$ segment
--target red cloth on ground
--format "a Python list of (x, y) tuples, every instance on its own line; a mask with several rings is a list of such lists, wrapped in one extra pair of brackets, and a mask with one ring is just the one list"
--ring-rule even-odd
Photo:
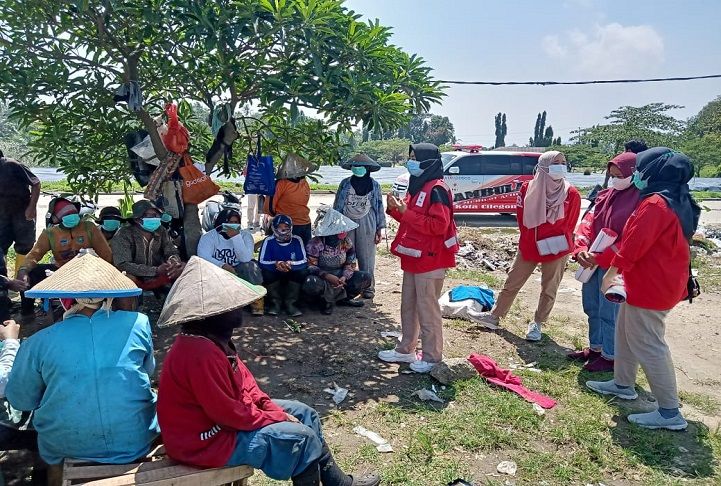
[(498, 364), (491, 358), (484, 355), (472, 354), (468, 357), (468, 361), (474, 366), (481, 376), (491, 383), (511, 391), (519, 395), (529, 402), (536, 403), (546, 409), (553, 408), (557, 402), (549, 397), (533, 391), (529, 390), (522, 385), (522, 380), (511, 372), (511, 370), (500, 368)]
[[(523, 223), (524, 202), (529, 182), (524, 182), (521, 188), (517, 203), (517, 218), (520, 234), (518, 247), (522, 257), (527, 261), (542, 263), (556, 260), (573, 251), (574, 247), (573, 234), (580, 214), (581, 200), (580, 194), (576, 188), (571, 186), (568, 191), (567, 197), (564, 203), (564, 217), (552, 224), (547, 222), (533, 229), (526, 228)], [(556, 255), (540, 256), (536, 242), (550, 237), (564, 235), (568, 242), (568, 250)]]
[(232, 357), (233, 364), (221, 349), (208, 338), (181, 334), (176, 339), (165, 359), (160, 377), (157, 408), (158, 419), (168, 455), (177, 461), (200, 467), (221, 467), (226, 465), (236, 447), (237, 431), (254, 431), (271, 424), (286, 421), (287, 417), (283, 409), (272, 402), (268, 395), (261, 391), (251, 373), (236, 354)]
[(612, 263), (622, 274), (627, 295), (626, 303), (637, 307), (659, 311), (671, 309), (686, 296), (689, 273), (690, 249), (677, 215), (669, 206), (662, 196), (656, 194), (644, 199), (631, 216), (626, 224), (618, 252)]

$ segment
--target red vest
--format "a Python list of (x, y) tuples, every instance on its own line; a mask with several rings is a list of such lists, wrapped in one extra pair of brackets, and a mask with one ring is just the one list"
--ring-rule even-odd
[[(398, 232), (391, 246), (391, 252), (395, 255), (400, 257), (402, 270), (414, 273), (423, 273), (443, 268), (451, 268), (456, 266), (455, 255), (459, 248), (452, 204), (453, 198), (451, 191), (442, 179), (437, 179), (426, 183), (421, 190), (414, 196), (406, 196), (407, 209), (401, 220)], [(451, 207), (446, 206), (439, 202), (433, 203), (431, 193), (436, 186), (447, 192)], [(444, 206), (447, 210), (439, 209), (439, 205)]]

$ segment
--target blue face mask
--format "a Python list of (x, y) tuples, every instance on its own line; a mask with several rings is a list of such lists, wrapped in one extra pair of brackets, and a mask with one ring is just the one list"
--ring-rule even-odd
[(157, 230), (161, 225), (161, 217), (155, 218), (142, 218), (141, 222), (142, 221), (141, 225), (143, 229), (149, 232), (153, 232)]
[(237, 223), (224, 223), (223, 222), (222, 227), (224, 231), (230, 230), (238, 232), (241, 228), (241, 224)]
[(352, 167), (351, 170), (354, 176), (361, 177), (365, 176), (367, 172), (367, 171), (366, 167), (358, 166), (360, 167)]
[(108, 232), (114, 232), (118, 230), (120, 226), (121, 222), (118, 220), (104, 220), (102, 224), (102, 229)]
[(419, 177), (423, 174), (424, 170), (420, 168), (421, 163), (415, 160), (408, 160), (406, 164), (406, 167), (411, 176)]
[(632, 184), (635, 185), (637, 189), (641, 190), (645, 189), (648, 185), (648, 181), (647, 180), (643, 180), (643, 173), (639, 172), (640, 171), (635, 171), (632, 177)]
[(172, 217), (171, 215), (167, 213), (163, 213), (160, 219), (164, 223), (168, 223), (172, 221)]
[(64, 227), (70, 229), (76, 227), (79, 223), (81, 219), (79, 214), (71, 214), (64, 216), (61, 218), (62, 224)]

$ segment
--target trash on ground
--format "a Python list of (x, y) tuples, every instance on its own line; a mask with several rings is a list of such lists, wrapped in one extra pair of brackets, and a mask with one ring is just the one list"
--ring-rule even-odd
[(544, 416), (545, 414), (545, 409), (536, 403), (533, 403), (532, 406), (535, 413), (540, 416)]
[(497, 471), (500, 473), (515, 476), (517, 470), (517, 466), (515, 462), (511, 461), (501, 461), (497, 466)]
[(402, 337), (402, 333), (398, 331), (381, 331), (381, 336), (384, 338), (394, 337), (398, 339), (400, 341)]
[(473, 486), (472, 484), (463, 479), (458, 478), (447, 484), (449, 485), (446, 486)]
[(376, 444), (376, 449), (380, 452), (384, 453), (393, 452), (392, 447), (388, 441), (381, 436), (375, 432), (369, 430), (361, 426), (357, 426), (353, 428), (353, 432), (363, 437), (367, 438)]
[(424, 401), (433, 401), (441, 403), (445, 403), (434, 391), (423, 388), (412, 393), (412, 395), (417, 396)]
[(345, 388), (340, 387), (335, 383), (333, 383), (333, 388), (325, 388), (323, 391), (332, 395), (332, 398), (336, 405), (338, 405), (343, 402), (346, 398), (348, 394), (349, 390)]
[(302, 328), (302, 325), (296, 321), (292, 319), (287, 319), (283, 321), (286, 326), (292, 331), (296, 333), (300, 333)]

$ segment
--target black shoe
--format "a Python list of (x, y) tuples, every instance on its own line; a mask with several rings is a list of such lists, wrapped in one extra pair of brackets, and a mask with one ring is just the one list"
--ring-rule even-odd
[(337, 302), (337, 305), (341, 306), (356, 307), (356, 308), (363, 307), (365, 303), (361, 300), (351, 299), (346, 298), (348, 299), (343, 299)]
[(296, 303), (300, 295), (301, 289), (301, 284), (292, 281), (287, 283), (285, 306), (287, 313), (290, 317), (298, 317), (302, 315), (302, 312), (296, 307)]
[(381, 477), (376, 473), (371, 473), (358, 478), (352, 475), (351, 476), (352, 481), (351, 486), (375, 486), (379, 485), (381, 481)]
[(278, 281), (270, 284), (266, 286), (267, 294), (265, 300), (267, 304), (266, 314), (272, 316), (277, 316), (280, 311), (280, 304), (281, 300), (280, 291), (280, 282)]
[(333, 312), (334, 305), (330, 302), (326, 302), (324, 301), (321, 308), (321, 314), (326, 315), (331, 315)]

